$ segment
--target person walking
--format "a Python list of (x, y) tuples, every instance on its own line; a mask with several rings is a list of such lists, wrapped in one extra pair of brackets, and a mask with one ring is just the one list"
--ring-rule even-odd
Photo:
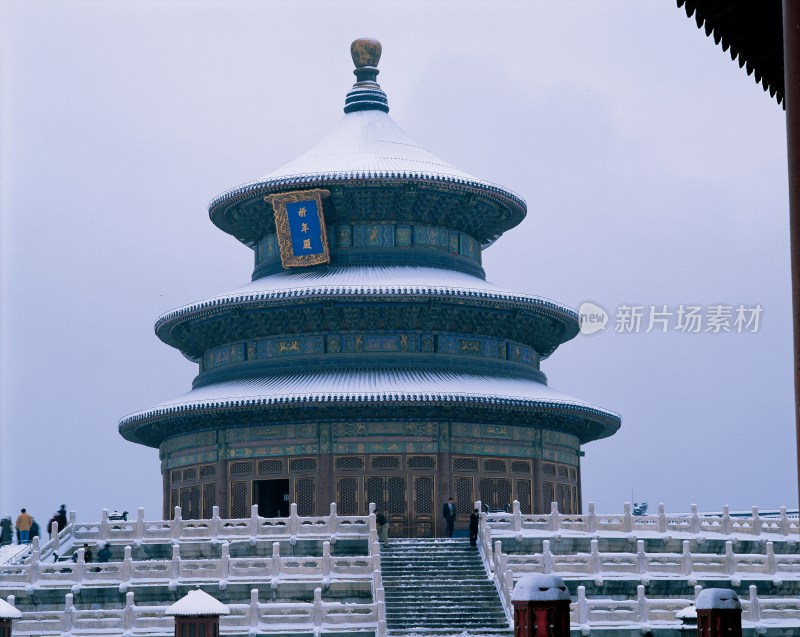
[(455, 523), (457, 516), (457, 512), (455, 503), (452, 497), (449, 497), (448, 502), (443, 505), (443, 517), (445, 521), (447, 537), (453, 537)]
[(108, 543), (103, 544), (98, 553), (98, 562), (105, 563), (109, 562), (112, 556), (112, 552)]
[(33, 521), (32, 517), (28, 515), (25, 508), (22, 508), (20, 514), (17, 518), (15, 524), (15, 528), (18, 532), (18, 540), (20, 544), (29, 544), (29, 534)]
[(66, 507), (63, 503), (55, 515), (55, 517), (58, 527), (58, 531), (59, 533), (66, 527), (68, 522), (67, 515)]
[(476, 507), (471, 514), (469, 520), (469, 528), (470, 546), (476, 546), (477, 542), (479, 525), (480, 516), (479, 515), (479, 511)]
[(40, 537), (40, 528), (38, 524), (35, 519), (31, 518), (32, 519), (31, 526), (29, 533), (29, 541), (31, 541), (36, 537)]
[(10, 517), (4, 517), (0, 522), (0, 546), (11, 544), (13, 538), (12, 529), (12, 522)]
[(382, 511), (376, 511), (376, 522), (378, 539), (381, 543), (383, 547), (388, 547), (389, 542), (388, 538), (389, 526), (388, 521)]

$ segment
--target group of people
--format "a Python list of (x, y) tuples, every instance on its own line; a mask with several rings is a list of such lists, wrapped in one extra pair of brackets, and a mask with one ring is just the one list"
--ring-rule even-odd
[[(13, 528), (16, 532), (17, 544), (27, 544), (31, 542), (34, 537), (40, 537), (40, 529), (39, 525), (33, 517), (27, 512), (26, 508), (22, 508), (20, 513), (13, 524)], [(8, 516), (0, 520), (0, 546), (11, 544), (13, 540), (12, 524), (11, 517)], [(66, 506), (62, 504), (59, 510), (55, 513), (48, 523), (47, 530), (51, 531), (53, 523), (56, 523), (59, 532), (65, 528), (67, 524), (67, 515)]]
[[(453, 538), (455, 524), (458, 514), (454, 500), (451, 496), (443, 506), (442, 514), (445, 524), (447, 537)], [(476, 546), (478, 534), (480, 517), (479, 510), (475, 507), (469, 518), (469, 537), (471, 546)]]
[[(458, 516), (456, 505), (453, 498), (451, 496), (443, 506), (442, 515), (445, 525), (445, 529), (447, 537), (453, 538), (455, 523)], [(378, 539), (384, 547), (388, 546), (388, 541), (389, 524), (385, 514), (381, 511), (376, 511), (376, 522)], [(475, 507), (469, 518), (469, 537), (471, 546), (476, 546), (477, 544), (480, 516), (479, 510)]]

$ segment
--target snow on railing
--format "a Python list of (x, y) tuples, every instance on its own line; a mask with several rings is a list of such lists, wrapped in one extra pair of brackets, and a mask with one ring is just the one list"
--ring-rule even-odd
[[(496, 545), (496, 551), (493, 550), (491, 541), (492, 533), (491, 528), (487, 526), (487, 513), (480, 512), (479, 517), (478, 549), (489, 578), (493, 580), (503, 607), (508, 623), (513, 626), (513, 607), (511, 599), (511, 592), (513, 588), (513, 574), (507, 570), (505, 565), (498, 564), (497, 560), (501, 550), (500, 541)], [(482, 501), (476, 501), (475, 507), (478, 511), (482, 511)], [(506, 577), (512, 578), (506, 581)]]
[(194, 582), (218, 583), (223, 590), (229, 580), (252, 580), (252, 572), (269, 573), (276, 583), (279, 578), (300, 579), (347, 579), (372, 577), (380, 556), (333, 556), (330, 552), (330, 541), (323, 542), (323, 554), (319, 556), (280, 556), (280, 542), (272, 542), (272, 556), (230, 558), (228, 541), (222, 541), (220, 558), (185, 559), (180, 556), (180, 544), (172, 544), (172, 559), (133, 560), (131, 546), (125, 546), (123, 560), (100, 563), (85, 563), (83, 548), (77, 550), (77, 561), (45, 562), (40, 560), (38, 550), (33, 549), (29, 563), (0, 566), (0, 578), (3, 586), (18, 585), (58, 586), (88, 584), (118, 585), (122, 588), (141, 583), (166, 585), (173, 580), (190, 580)]
[(487, 513), (487, 523), (494, 531), (520, 533), (527, 531), (538, 531), (551, 532), (560, 530), (591, 533), (613, 532), (630, 533), (647, 532), (663, 534), (673, 533), (739, 535), (748, 535), (752, 536), (773, 535), (787, 538), (800, 535), (800, 520), (787, 515), (786, 507), (781, 507), (777, 517), (762, 517), (757, 507), (753, 507), (750, 516), (742, 517), (732, 516), (726, 504), (721, 515), (700, 515), (696, 504), (691, 505), (689, 514), (666, 514), (664, 504), (659, 504), (657, 514), (633, 516), (630, 503), (625, 503), (621, 514), (597, 514), (593, 503), (589, 503), (587, 514), (559, 514), (557, 503), (552, 502), (550, 514), (522, 514), (518, 501), (514, 501), (512, 513)]
[[(481, 513), (478, 544), (481, 556), (496, 586), (508, 617), (511, 618), (511, 597), (515, 580), (528, 573), (548, 573), (571, 579), (587, 574), (600, 586), (604, 575), (618, 577), (627, 575), (646, 583), (652, 577), (685, 578), (688, 585), (694, 587), (695, 595), (699, 592), (698, 579), (718, 578), (740, 587), (743, 576), (748, 579), (761, 575), (779, 587), (782, 576), (797, 577), (800, 573), (800, 554), (775, 554), (773, 541), (764, 541), (765, 553), (734, 554), (732, 540), (726, 540), (724, 555), (690, 552), (691, 541), (683, 539), (681, 553), (646, 553), (644, 540), (636, 539), (636, 531), (655, 531), (665, 536), (680, 530), (692, 533), (695, 544), (703, 544), (705, 533), (740, 534), (759, 536), (771, 533), (781, 539), (798, 532), (796, 520), (789, 519), (783, 507), (778, 518), (761, 518), (755, 507), (750, 518), (731, 518), (725, 506), (722, 516), (699, 517), (695, 505), (689, 515), (666, 515), (662, 504), (655, 516), (633, 516), (627, 503), (621, 516), (597, 515), (591, 503), (587, 515), (565, 515), (558, 512), (557, 503), (552, 503), (550, 514), (525, 515), (521, 513), (519, 501), (514, 501), (512, 513)], [(675, 613), (688, 605), (685, 599), (646, 599), (644, 584), (638, 584), (636, 600), (587, 599), (584, 586), (578, 586), (578, 600), (572, 607), (572, 623), (587, 628), (591, 623), (644, 625), (650, 622), (675, 622)], [(589, 553), (555, 554), (550, 550), (551, 540), (543, 539), (543, 552), (530, 555), (509, 555), (502, 552), (502, 542), (496, 537), (507, 537), (510, 530), (520, 541), (528, 528), (548, 534), (568, 530), (598, 534), (603, 531), (624, 532), (636, 545), (636, 552), (600, 553), (598, 539), (591, 539)], [(800, 599), (758, 599), (755, 585), (750, 585), (750, 601), (743, 601), (743, 607), (750, 613), (749, 620), (756, 623), (764, 619), (800, 619)]]
[(684, 576), (690, 585), (694, 585), (698, 578), (719, 578), (731, 581), (732, 585), (738, 586), (744, 576), (751, 580), (754, 575), (779, 580), (786, 575), (797, 577), (800, 573), (800, 554), (775, 554), (773, 542), (767, 542), (764, 554), (734, 554), (732, 541), (725, 541), (725, 554), (715, 554), (691, 552), (689, 540), (682, 541), (682, 552), (646, 552), (644, 540), (636, 541), (636, 551), (626, 552), (599, 552), (597, 539), (590, 541), (590, 553), (557, 554), (551, 553), (551, 540), (543, 540), (543, 552), (528, 555), (502, 554), (500, 540), (495, 542), (495, 558), (496, 568), (501, 568), (502, 579), (506, 578), (504, 570), (511, 569), (515, 577), (530, 573), (556, 574), (562, 577), (591, 576), (598, 582), (605, 576), (633, 575), (639, 578)]
[[(259, 518), (257, 505), (252, 505), (250, 518), (220, 519), (218, 506), (214, 506), (211, 519), (183, 519), (181, 507), (175, 507), (174, 520), (145, 521), (144, 508), (139, 508), (135, 520), (109, 520), (108, 511), (103, 510), (100, 522), (78, 523), (71, 512), (70, 524), (60, 535), (71, 538), (75, 545), (87, 542), (109, 542), (122, 545), (125, 541), (142, 542), (166, 542), (203, 539), (214, 540), (250, 538), (256, 540), (283, 537), (295, 540), (300, 537), (323, 538), (335, 543), (339, 535), (356, 535), (366, 537), (369, 533), (369, 516), (337, 516), (335, 503), (331, 504), (330, 514), (326, 516), (298, 516), (296, 503), (291, 503), (289, 516), (282, 518)], [(51, 553), (42, 552), (46, 557)]]
[[(684, 608), (691, 602), (687, 599), (671, 598), (662, 599), (645, 597), (645, 585), (638, 585), (636, 599), (622, 600), (613, 600), (608, 598), (596, 599), (586, 598), (585, 586), (579, 586), (577, 592), (577, 601), (571, 605), (571, 623), (580, 625), (585, 635), (592, 625), (614, 626), (635, 625), (645, 631), (647, 627), (676, 622), (676, 613)], [(741, 600), (743, 620), (752, 624), (756, 634), (762, 634), (773, 620), (794, 621), (800, 619), (800, 598), (759, 598), (755, 584), (748, 587), (749, 597)], [(694, 595), (695, 601), (702, 587), (694, 586)]]
[[(262, 603), (258, 601), (258, 589), (251, 589), (250, 604), (227, 604), (231, 615), (221, 616), (221, 634), (237, 634), (247, 633), (249, 629), (259, 633), (291, 630), (309, 632), (352, 630), (373, 630), (377, 621), (376, 603), (356, 603), (322, 602), (322, 588), (315, 588), (313, 602), (276, 602)], [(24, 612), (22, 618), (15, 620), (14, 631), (16, 635), (40, 635), (68, 633), (72, 635), (93, 634), (102, 631), (130, 631), (145, 630), (166, 633), (173, 630), (174, 618), (164, 615), (168, 606), (137, 606), (134, 602), (134, 592), (127, 592), (124, 607), (93, 610), (75, 608), (73, 593), (66, 594), (64, 610)], [(9, 596), (8, 601), (13, 605), (15, 596)]]

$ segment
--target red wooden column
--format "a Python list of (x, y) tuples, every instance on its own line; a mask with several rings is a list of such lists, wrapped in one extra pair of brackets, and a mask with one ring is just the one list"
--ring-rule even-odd
[(729, 589), (709, 588), (701, 591), (697, 598), (695, 606), (697, 615), (697, 621), (698, 637), (742, 637), (742, 617), (741, 604), (735, 591)]
[(794, 368), (797, 448), (798, 468), (798, 492), (800, 496), (800, 4), (795, 0), (782, 0), (784, 55), (784, 70), (787, 146), (790, 219), (791, 272), (794, 326)]
[(21, 617), (21, 612), (12, 605), (0, 598), (0, 637), (11, 637), (12, 633), (12, 624), (13, 620)]
[(230, 614), (229, 608), (208, 594), (199, 589), (190, 590), (188, 594), (169, 607), (165, 612), (166, 615), (175, 617), (175, 637), (219, 637), (220, 616)]
[(512, 601), (514, 613), (514, 637), (570, 637), (570, 595), (562, 578), (551, 575), (534, 574), (526, 576), (515, 585), (512, 595)]

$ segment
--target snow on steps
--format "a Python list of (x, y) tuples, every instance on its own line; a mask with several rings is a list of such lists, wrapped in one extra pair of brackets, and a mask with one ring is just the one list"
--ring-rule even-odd
[(381, 575), (385, 597), (386, 624), (390, 635), (452, 635), (456, 634), (506, 636), (511, 634), (509, 622), (494, 585), (488, 577), (478, 551), (465, 540), (404, 540), (391, 540), (390, 546), (381, 550)]

